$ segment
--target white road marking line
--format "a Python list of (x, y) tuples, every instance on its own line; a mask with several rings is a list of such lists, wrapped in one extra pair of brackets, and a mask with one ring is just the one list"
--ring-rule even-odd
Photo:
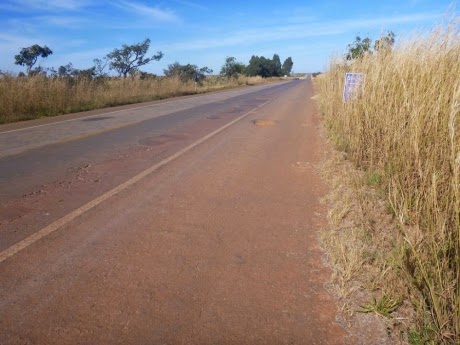
[(235, 119), (184, 148), (167, 158), (155, 164), (149, 168), (123, 183), (89, 202), (77, 209), (50, 224), (44, 228), (6, 249), (0, 252), (0, 263), (13, 256), (37, 241), (50, 234), (72, 221), (81, 215), (95, 207), (144, 178), (161, 167), (181, 156), (212, 137), (261, 108), (273, 101), (290, 89), (285, 90), (275, 97), (267, 101), (255, 108)]

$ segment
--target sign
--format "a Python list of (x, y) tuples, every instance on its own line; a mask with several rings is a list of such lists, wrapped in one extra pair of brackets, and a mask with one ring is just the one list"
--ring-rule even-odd
[(364, 75), (361, 73), (346, 73), (345, 77), (345, 81), (343, 93), (343, 102), (347, 102), (357, 98), (363, 94), (364, 90)]

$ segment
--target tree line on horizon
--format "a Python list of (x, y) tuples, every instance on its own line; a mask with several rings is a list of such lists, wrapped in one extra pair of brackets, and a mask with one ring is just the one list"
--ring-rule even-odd
[[(136, 76), (141, 78), (156, 77), (154, 74), (141, 71), (140, 67), (161, 59), (165, 55), (160, 51), (151, 56), (147, 55), (151, 42), (149, 38), (141, 42), (130, 45), (125, 44), (120, 48), (116, 48), (101, 59), (94, 59), (92, 67), (85, 69), (76, 69), (71, 62), (56, 68), (45, 68), (35, 65), (41, 57), (43, 60), (54, 53), (49, 47), (36, 44), (22, 49), (14, 58), (16, 65), (24, 66), (27, 70), (17, 75), (21, 77), (39, 75), (53, 77), (66, 77), (75, 78), (79, 77), (92, 78), (110, 77), (109, 70), (117, 73), (119, 77)], [(264, 78), (273, 77), (288, 76), (292, 73), (293, 62), (291, 57), (286, 58), (282, 65), (278, 54), (274, 54), (272, 59), (253, 55), (247, 65), (238, 61), (233, 57), (227, 57), (220, 71), (220, 75), (229, 78), (237, 78), (241, 75), (250, 76), (259, 76)], [(163, 70), (165, 77), (178, 77), (183, 81), (204, 79), (207, 75), (212, 74), (213, 70), (207, 67), (199, 67), (193, 64), (181, 64), (176, 61)]]

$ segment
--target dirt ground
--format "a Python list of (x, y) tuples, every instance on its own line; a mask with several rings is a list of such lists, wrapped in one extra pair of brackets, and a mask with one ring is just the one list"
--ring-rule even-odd
[[(0, 264), (0, 344), (364, 344), (379, 343), (372, 340), (366, 341), (349, 332), (338, 317), (337, 303), (326, 287), (331, 273), (324, 263), (323, 253), (318, 245), (317, 231), (325, 225), (327, 208), (319, 202), (327, 189), (315, 168), (324, 153), (324, 143), (319, 133), (319, 119), (311, 97), (312, 90), (310, 82), (302, 81), (266, 105), (205, 142), (43, 238), (35, 242)], [(123, 181), (129, 178), (129, 168), (155, 154), (161, 154), (161, 147), (182, 140), (179, 134), (173, 132), (162, 142), (154, 142), (154, 151), (147, 151), (148, 145), (130, 148), (103, 162), (89, 162), (46, 188), (7, 205), (4, 209), (17, 214), (4, 215), (1, 227), (8, 228), (6, 246), (13, 245), (14, 231), (23, 231), (26, 224), (46, 224), (49, 216), (65, 216), (65, 207), (59, 208), (60, 199), (67, 205), (75, 205), (87, 195), (98, 195), (98, 185), (108, 181)], [(187, 133), (202, 133), (196, 129)]]

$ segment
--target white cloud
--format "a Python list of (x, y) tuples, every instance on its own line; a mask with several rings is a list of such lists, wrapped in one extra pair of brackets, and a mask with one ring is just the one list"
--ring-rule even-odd
[(419, 14), (404, 15), (389, 17), (382, 17), (363, 19), (351, 19), (327, 22), (307, 21), (300, 23), (257, 28), (253, 29), (237, 31), (222, 37), (214, 38), (198, 39), (190, 41), (172, 43), (163, 45), (165, 51), (181, 51), (205, 49), (241, 45), (249, 45), (263, 42), (278, 41), (294, 39), (301, 39), (311, 37), (331, 36), (349, 32), (356, 32), (357, 30), (378, 29), (389, 27), (392, 25), (422, 22), (441, 18), (440, 14), (426, 13), (417, 13)]
[(88, 18), (83, 17), (73, 16), (65, 16), (49, 15), (47, 16), (43, 16), (35, 17), (34, 20), (39, 23), (45, 23), (49, 25), (68, 28), (81, 28), (82, 25), (89, 22)]
[(129, 11), (134, 13), (139, 16), (147, 17), (156, 21), (167, 22), (175, 22), (179, 21), (179, 17), (173, 12), (174, 11), (161, 9), (158, 7), (152, 7), (142, 4), (134, 2), (126, 1), (117, 1), (116, 5), (121, 8)]
[(25, 46), (37, 43), (40, 44), (47, 40), (42, 38), (36, 37), (25, 36), (0, 32), (0, 45), (1, 47), (10, 46), (14, 46), (12, 45), (19, 47)]
[(23, 12), (30, 10), (51, 11), (76, 10), (84, 7), (90, 4), (90, 0), (6, 0), (6, 2), (0, 5), (0, 7), (7, 10)]
[(186, 0), (172, 0), (175, 2), (182, 5), (194, 8), (201, 10), (208, 10), (208, 7), (205, 6), (197, 3), (195, 2), (190, 1)]

